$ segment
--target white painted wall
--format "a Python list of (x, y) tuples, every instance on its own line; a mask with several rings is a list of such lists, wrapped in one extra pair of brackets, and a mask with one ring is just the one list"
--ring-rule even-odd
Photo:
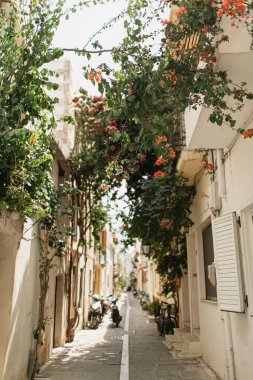
[[(211, 213), (208, 208), (209, 199), (204, 194), (208, 195), (209, 189), (209, 175), (202, 173), (199, 177), (196, 184), (196, 189), (197, 193), (194, 200), (192, 208), (192, 216), (195, 223), (189, 233), (195, 233), (195, 238), (197, 254), (197, 268), (199, 299), (200, 338), (202, 348), (203, 358), (219, 375), (224, 380), (228, 378), (227, 365), (227, 359), (224, 321), (222, 313), (218, 307), (218, 303), (204, 300), (205, 296), (205, 286), (203, 270), (203, 255), (201, 231), (210, 218)], [(221, 216), (235, 211), (238, 216), (244, 217), (243, 211), (251, 205), (253, 210), (253, 172), (252, 168), (253, 158), (253, 140), (245, 140), (240, 136), (225, 154), (225, 160), (224, 164), (225, 172), (226, 195), (222, 199), (222, 207), (219, 214)], [(237, 380), (252, 380), (253, 372), (253, 319), (252, 314), (248, 308), (244, 314), (234, 313), (230, 313), (231, 321), (231, 328), (236, 376)], [(252, 294), (253, 285), (252, 268), (249, 270), (248, 265), (250, 261), (248, 255), (252, 255), (252, 249), (249, 240), (252, 239), (248, 234), (244, 233), (244, 225), (239, 229), (244, 282), (245, 286), (245, 291), (248, 296), (251, 303), (253, 299)]]
[(38, 309), (38, 268), (39, 248), (37, 238), (37, 226), (30, 227), (32, 224), (25, 223), (24, 230), (31, 227), (22, 240), (21, 224), (19, 220), (14, 221), (11, 217), (6, 219), (1, 218), (0, 237), (0, 290), (1, 294), (0, 307), (1, 311), (0, 316), (0, 379), (7, 380), (26, 380), (27, 370), (30, 350), (33, 346), (33, 337), (32, 332), (36, 326)]

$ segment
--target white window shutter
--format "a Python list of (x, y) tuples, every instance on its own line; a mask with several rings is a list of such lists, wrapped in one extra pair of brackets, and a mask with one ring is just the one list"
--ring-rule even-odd
[(219, 306), (221, 310), (235, 312), (244, 312), (244, 296), (241, 272), (237, 226), (236, 217), (235, 212), (227, 215), (213, 219), (213, 233), (214, 247), (217, 281), (217, 293)]

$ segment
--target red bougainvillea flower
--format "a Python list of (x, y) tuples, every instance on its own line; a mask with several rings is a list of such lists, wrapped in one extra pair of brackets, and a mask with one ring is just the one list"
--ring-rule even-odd
[(117, 121), (115, 119), (111, 119), (113, 120), (110, 120), (110, 126), (116, 127), (117, 125)]
[(169, 155), (169, 157), (174, 158), (175, 157), (175, 153), (174, 149), (171, 148)]
[(165, 148), (170, 148), (170, 144), (168, 142), (166, 145), (165, 143)]
[(162, 25), (165, 26), (171, 23), (171, 21), (169, 20), (162, 20)]
[(143, 156), (140, 156), (139, 160), (142, 164), (143, 163), (146, 161), (146, 155), (142, 155)]
[(78, 97), (74, 97), (72, 100), (73, 103), (77, 103), (79, 99)]
[(156, 165), (159, 166), (163, 164), (164, 164), (165, 160), (163, 157), (161, 157), (156, 160)]
[(253, 129), (251, 130), (247, 130), (243, 132), (243, 137), (244, 139), (253, 137)]
[(213, 163), (207, 163), (206, 166), (206, 170), (207, 168), (210, 172), (214, 172), (215, 171), (215, 167)]
[(160, 171), (158, 171), (154, 173), (154, 177), (163, 177), (167, 174), (165, 172), (158, 170)]

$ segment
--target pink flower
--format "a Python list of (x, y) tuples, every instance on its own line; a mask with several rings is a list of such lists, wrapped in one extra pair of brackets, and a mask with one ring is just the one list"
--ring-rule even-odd
[(117, 121), (115, 119), (111, 119), (113, 120), (110, 120), (110, 125), (114, 127), (118, 126), (117, 125)]

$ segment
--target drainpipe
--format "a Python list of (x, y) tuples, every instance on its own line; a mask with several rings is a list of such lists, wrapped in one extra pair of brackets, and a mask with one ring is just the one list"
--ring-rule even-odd
[(233, 343), (232, 336), (231, 322), (230, 313), (228, 312), (224, 312), (225, 335), (226, 343), (227, 359), (227, 363), (228, 361), (227, 367), (229, 374), (229, 380), (236, 380), (235, 366), (234, 355)]
[(225, 176), (224, 161), (224, 157), (223, 150), (221, 149), (217, 149), (217, 170), (218, 188), (218, 192), (220, 197), (225, 197), (226, 195), (226, 189)]

